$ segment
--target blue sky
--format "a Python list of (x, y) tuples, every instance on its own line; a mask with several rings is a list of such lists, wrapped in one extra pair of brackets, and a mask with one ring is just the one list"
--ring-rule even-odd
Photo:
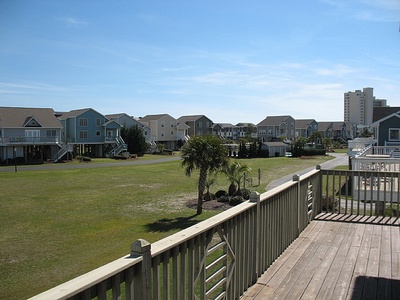
[(400, 0), (370, 0), (234, 1), (202, 0), (117, 1), (1, 0), (0, 5), (0, 106), (50, 107), (60, 111), (91, 107), (103, 114), (124, 112), (137, 117), (153, 114), (167, 113), (176, 118), (183, 115), (204, 114), (215, 122), (251, 122), (257, 124), (267, 116), (278, 115), (292, 115), (295, 119), (310, 118), (319, 121), (343, 121), (343, 93), (373, 86), (376, 98), (387, 99), (390, 106), (400, 106)]

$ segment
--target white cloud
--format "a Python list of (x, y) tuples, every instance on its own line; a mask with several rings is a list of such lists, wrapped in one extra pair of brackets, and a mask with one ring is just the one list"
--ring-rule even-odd
[(78, 28), (84, 26), (86, 26), (88, 23), (84, 21), (77, 20), (76, 18), (70, 17), (65, 17), (63, 18), (59, 18), (58, 20), (62, 22), (64, 25), (65, 26), (71, 28)]

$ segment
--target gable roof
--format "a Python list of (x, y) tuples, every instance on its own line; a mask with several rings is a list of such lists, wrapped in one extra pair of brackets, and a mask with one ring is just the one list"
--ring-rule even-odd
[(84, 108), (86, 109), (82, 109), (72, 110), (68, 112), (62, 114), (59, 118), (61, 120), (67, 120), (65, 119), (76, 117), (80, 115), (89, 110), (91, 109), (89, 108)]
[(185, 115), (187, 116), (182, 116), (177, 119), (178, 122), (183, 123), (190, 122), (194, 122), (203, 117), (209, 119), (211, 121), (209, 118), (204, 115)]
[[(62, 128), (61, 124), (57, 119), (54, 114), (54, 110), (50, 108), (31, 108), (9, 107), (0, 107), (0, 128), (16, 128), (31, 127), (54, 128)], [(37, 123), (39, 126), (33, 124), (33, 122)]]
[(328, 128), (333, 126), (332, 122), (318, 122), (318, 131), (324, 131), (328, 129)]
[(282, 142), (263, 142), (263, 144), (269, 147), (287, 147), (287, 144), (286, 144)]
[(371, 127), (375, 127), (379, 126), (380, 123), (385, 121), (393, 117), (396, 117), (400, 119), (400, 112), (395, 112), (397, 113), (393, 113), (371, 124)]
[(372, 122), (375, 122), (384, 118), (395, 113), (396, 113), (400, 112), (400, 107), (374, 107), (373, 110), (373, 118)]
[(259, 126), (274, 126), (279, 125), (286, 121), (287, 119), (292, 118), (292, 117), (288, 115), (283, 115), (285, 116), (269, 116), (267, 117), (262, 121), (258, 124), (256, 125)]
[(306, 128), (311, 125), (312, 122), (317, 122), (313, 119), (297, 119), (295, 120), (296, 128)]
[(143, 122), (147, 122), (151, 120), (158, 120), (166, 116), (170, 116), (167, 114), (156, 114), (154, 115), (147, 115), (139, 119), (139, 121)]

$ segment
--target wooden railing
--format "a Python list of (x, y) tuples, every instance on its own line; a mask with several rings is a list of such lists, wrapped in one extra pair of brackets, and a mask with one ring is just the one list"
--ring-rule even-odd
[(399, 183), (400, 171), (394, 171), (390, 172), (383, 170), (375, 171), (361, 170), (351, 171), (329, 170), (322, 170), (323, 181), (323, 190), (321, 196), (315, 199), (320, 199), (321, 211), (325, 212), (349, 215), (366, 216), (399, 217), (400, 203)]
[[(367, 203), (356, 199), (352, 188), (365, 189), (360, 178), (387, 177), (398, 181), (399, 173), (394, 172), (379, 176), (376, 172), (365, 172), (322, 170), (318, 167), (301, 177), (297, 175), (293, 176), (293, 180), (262, 194), (252, 192), (250, 200), (193, 226), (154, 243), (150, 244), (144, 240), (136, 240), (131, 247), (131, 254), (117, 260), (36, 296), (32, 299), (119, 299), (123, 298), (130, 299), (238, 299), (268, 268), (299, 235), (314, 217), (322, 211), (346, 214), (373, 214), (375, 205), (369, 207)], [(398, 208), (399, 200), (398, 195), (390, 199), (384, 198), (383, 202)]]

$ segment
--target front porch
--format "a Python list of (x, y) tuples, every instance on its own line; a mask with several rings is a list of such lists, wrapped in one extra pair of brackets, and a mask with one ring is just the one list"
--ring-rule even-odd
[(325, 214), (319, 214), (300, 235), (283, 253), (244, 295), (241, 299), (247, 300), (270, 299), (397, 299), (400, 294), (400, 233), (399, 222), (398, 218), (372, 217), (358, 217), (353, 215)]

